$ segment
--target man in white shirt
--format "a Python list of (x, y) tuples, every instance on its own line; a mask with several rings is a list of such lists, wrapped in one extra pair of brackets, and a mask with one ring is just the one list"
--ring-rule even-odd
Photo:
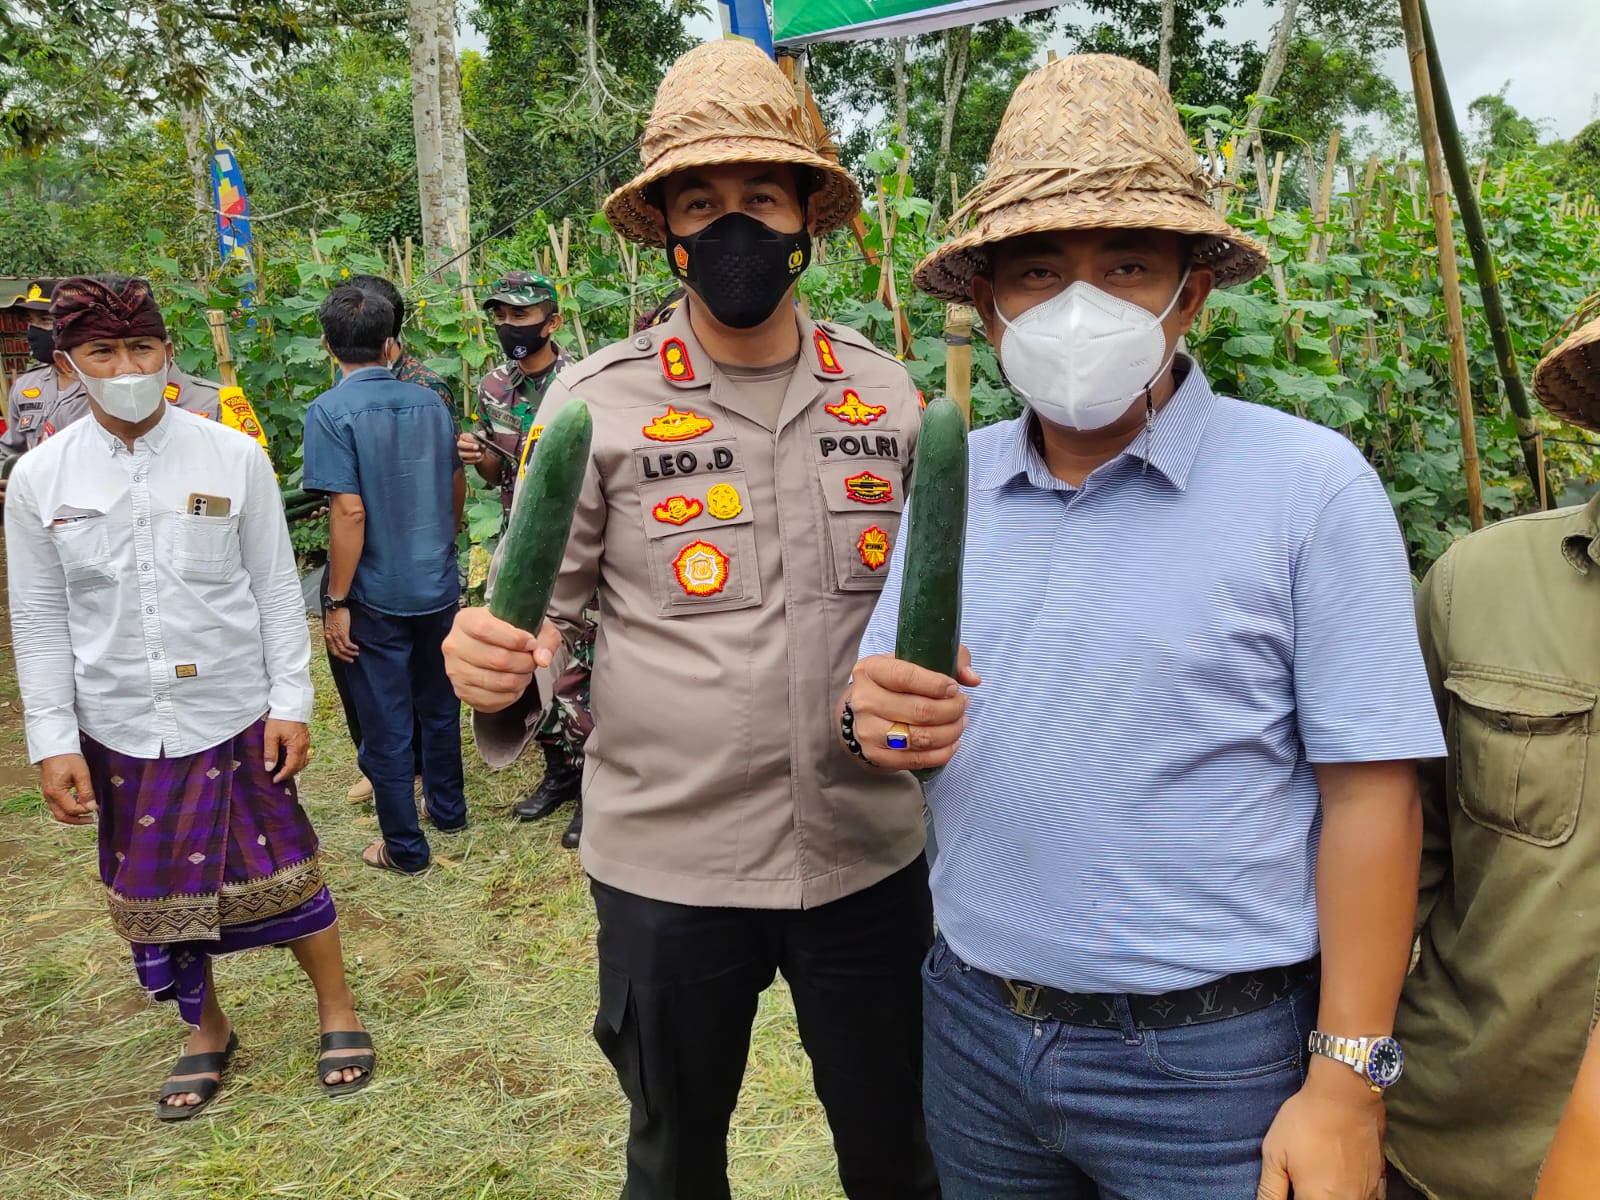
[(346, 984), (335, 912), (318, 865), (316, 836), (297, 798), (293, 777), (307, 759), (312, 698), (309, 638), (289, 536), (270, 462), (253, 438), (165, 402), (172, 348), (148, 282), (111, 277), (63, 280), (53, 298), (56, 366), (83, 382), (93, 419), (74, 423), (24, 457), (13, 474), (4, 513), (11, 617), (30, 759), (39, 765), (41, 790), (55, 819), (70, 824), (98, 823), (101, 874), (115, 930), (131, 943), (138, 978), (156, 999), (174, 999), (193, 1031), (156, 1104), (160, 1120), (187, 1120), (212, 1101), (238, 1040), (212, 986), (210, 957), (265, 945), (289, 945), (316, 989), (322, 1038), (317, 1077), (325, 1091), (352, 1091), (369, 1083), (375, 1059)]

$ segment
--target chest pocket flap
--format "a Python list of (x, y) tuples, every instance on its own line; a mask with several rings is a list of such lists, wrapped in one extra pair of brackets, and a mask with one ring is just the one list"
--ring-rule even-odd
[(1443, 685), (1452, 697), (1448, 726), (1449, 751), (1455, 762), (1458, 803), (1472, 820), (1504, 834), (1542, 846), (1557, 846), (1572, 836), (1584, 785), (1593, 712), (1600, 691), (1578, 682), (1537, 677), (1500, 668), (1453, 664)]

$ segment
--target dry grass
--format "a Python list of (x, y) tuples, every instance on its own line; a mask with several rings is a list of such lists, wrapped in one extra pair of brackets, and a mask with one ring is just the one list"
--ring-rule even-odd
[[(592, 909), (576, 858), (558, 847), (561, 819), (520, 827), (505, 815), (537, 769), (490, 775), (468, 751), (469, 832), (435, 840), (436, 869), (416, 880), (363, 869), (358, 853), (375, 832), (372, 817), (342, 799), (355, 768), (330, 685), (320, 673), (314, 761), (302, 777), (302, 795), (321, 835), (332, 890), (340, 907), (349, 975), (381, 1057), (376, 1081), (357, 1097), (328, 1101), (315, 1086), (316, 1021), (312, 993), (286, 950), (267, 950), (218, 961), (219, 992), (240, 1033), (242, 1048), (219, 1100), (189, 1125), (157, 1126), (150, 1103), (184, 1037), (174, 1006), (148, 1004), (105, 914), (95, 873), (92, 831), (54, 825), (22, 770), (20, 722), (7, 652), (0, 687), (0, 1137), (0, 1199), (148, 1197), (236, 1200), (343, 1197), (559, 1200), (615, 1196), (620, 1187), (627, 1113), (608, 1065), (590, 1040), (595, 994)], [(820, 1198), (839, 1195), (829, 1141), (798, 1044), (788, 995), (777, 987), (763, 1001), (730, 1154), (734, 1191), (742, 1197)]]

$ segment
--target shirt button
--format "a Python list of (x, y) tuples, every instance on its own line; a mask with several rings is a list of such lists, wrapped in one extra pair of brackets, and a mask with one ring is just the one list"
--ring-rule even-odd
[(148, 615), (153, 615), (155, 611), (154, 606), (147, 606), (145, 609), (145, 613)]
[(652, 338), (647, 334), (640, 334), (635, 338), (633, 343), (635, 348), (639, 350), (648, 350), (653, 346)]
[(146, 519), (141, 517), (137, 519), (136, 524), (140, 527), (144, 527), (147, 523)]
[(151, 563), (140, 563), (140, 571), (148, 572), (151, 568)]
[(142, 474), (138, 474), (133, 477), (133, 482), (138, 483), (143, 483), (146, 477)]
[(162, 656), (161, 650), (156, 650), (152, 652), (152, 658), (159, 660)]

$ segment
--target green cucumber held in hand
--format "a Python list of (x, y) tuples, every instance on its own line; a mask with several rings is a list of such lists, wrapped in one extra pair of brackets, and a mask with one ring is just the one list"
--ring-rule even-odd
[(955, 401), (940, 397), (929, 403), (922, 416), (910, 494), (916, 515), (901, 553), (905, 554), (895, 657), (954, 678), (960, 643), (960, 617), (968, 474), (967, 421)]
[(549, 422), (533, 447), (504, 538), (501, 562), (489, 606), (493, 616), (536, 635), (544, 619), (563, 558), (589, 458), (593, 426), (587, 403), (575, 397)]

